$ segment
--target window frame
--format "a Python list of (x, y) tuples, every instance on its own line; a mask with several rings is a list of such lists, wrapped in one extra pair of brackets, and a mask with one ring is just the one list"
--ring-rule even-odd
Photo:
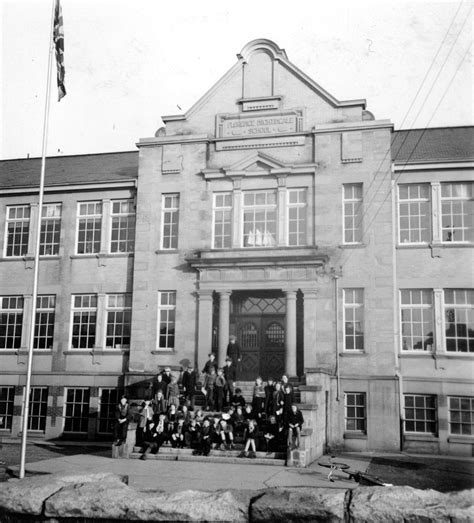
[[(436, 343), (435, 309), (435, 299), (433, 289), (427, 289), (421, 288), (413, 289), (399, 289), (399, 295), (400, 333), (400, 349), (402, 353), (432, 353), (435, 351)], [(431, 310), (431, 321), (432, 339), (431, 348), (428, 348), (429, 344), (426, 344), (426, 348), (419, 349), (411, 348), (404, 348), (404, 340), (407, 336), (404, 335), (404, 325), (407, 324), (411, 325), (410, 333), (410, 338), (412, 342), (415, 337), (413, 334), (413, 324), (422, 324), (422, 334), (424, 334), (424, 324), (428, 322), (424, 321), (424, 310)], [(417, 310), (421, 310), (421, 321), (415, 322), (404, 322), (403, 315), (403, 310), (410, 310), (410, 319), (413, 320), (413, 311)], [(411, 295), (415, 292), (421, 292), (421, 298), (420, 303), (414, 303)], [(403, 293), (407, 292), (411, 293), (410, 294), (411, 303), (403, 304)], [(431, 297), (431, 304), (425, 304), (423, 300), (423, 293), (428, 293)], [(423, 335), (423, 340), (426, 338)]]
[[(240, 219), (241, 223), (241, 236), (239, 240), (240, 244), (243, 249), (261, 249), (274, 248), (278, 247), (279, 229), (279, 218), (278, 193), (277, 189), (254, 189), (250, 190), (242, 191), (242, 196), (241, 215)], [(246, 221), (246, 211), (253, 214), (253, 222), (254, 227), (253, 232), (254, 236), (253, 243), (249, 243), (250, 234), (245, 235), (246, 223), (251, 223)], [(259, 213), (264, 213), (264, 225), (265, 229), (261, 232), (255, 225), (260, 221), (255, 217)], [(275, 216), (274, 222), (275, 228), (273, 233), (267, 230), (267, 226), (273, 222), (268, 219), (268, 214), (273, 212)], [(251, 195), (254, 195), (254, 202), (251, 206), (245, 203), (245, 198)], [(265, 203), (257, 203), (257, 199), (259, 195), (265, 195)], [(268, 194), (274, 198), (274, 203), (268, 203)], [(261, 234), (260, 239), (260, 243), (257, 243), (257, 231)], [(271, 236), (271, 244), (268, 243)]]
[[(363, 238), (364, 192), (364, 187), (362, 182), (352, 183), (342, 184), (342, 245), (361, 245), (363, 242)], [(348, 232), (352, 230), (351, 234), (354, 239), (353, 241), (346, 241), (346, 232)], [(351, 188), (352, 198), (346, 198), (346, 188)], [(346, 204), (351, 206), (352, 211), (351, 215), (346, 214)], [(346, 218), (351, 219), (352, 226), (350, 229), (346, 226)], [(360, 189), (360, 197), (354, 197), (355, 189)], [(360, 217), (359, 223), (356, 222)], [(356, 238), (359, 236), (358, 241)]]
[[(119, 403), (120, 397), (122, 393), (122, 389), (111, 387), (99, 387), (99, 401), (97, 419), (97, 434), (102, 435), (108, 435), (113, 434), (115, 421), (115, 411), (116, 407)], [(113, 397), (112, 391), (116, 395), (115, 400), (110, 401), (110, 396), (108, 402), (103, 401), (104, 393), (107, 391)], [(104, 424), (110, 428), (110, 430), (103, 430), (103, 426)], [(104, 408), (105, 412), (103, 412), (103, 406)]]
[[(13, 314), (15, 319), (14, 326), (13, 346), (8, 346), (7, 341), (10, 337), (8, 334), (9, 327), (11, 323), (8, 319), (5, 324), (5, 336), (1, 335), (0, 338), (0, 342), (6, 340), (0, 344), (0, 352), (3, 350), (19, 350), (22, 346), (22, 341), (24, 317), (24, 296), (20, 295), (2, 295), (0, 298), (0, 326), (3, 325), (3, 316), (8, 314), (8, 317)], [(17, 307), (5, 307), (4, 300), (8, 300), (10, 304), (10, 300), (17, 300)]]
[[(365, 352), (365, 288), (351, 287), (342, 289), (343, 291), (343, 348), (344, 352), (355, 353), (360, 353)], [(354, 348), (347, 348), (347, 336), (348, 338), (347, 325), (348, 321), (347, 316), (347, 310), (350, 309), (354, 311), (350, 323), (356, 323), (356, 310), (362, 310), (362, 318), (360, 322), (362, 325), (362, 348), (356, 348), (357, 342), (356, 344), (357, 337), (355, 329), (351, 336), (354, 341)], [(349, 292), (354, 292), (358, 291), (362, 293), (362, 298), (361, 302), (347, 302), (346, 297)]]
[[(406, 435), (423, 434), (437, 437), (439, 429), (438, 402), (438, 397), (434, 394), (406, 393), (402, 396), (404, 397), (403, 412), (404, 412), (403, 419), (403, 433)], [(423, 423), (426, 429), (427, 424), (432, 423), (434, 424), (434, 431), (428, 430), (407, 430), (407, 422), (413, 423), (416, 429), (416, 423)], [(408, 418), (407, 413), (408, 408), (414, 411), (421, 410), (425, 412), (433, 412), (434, 416), (434, 419), (428, 418), (426, 414), (421, 418), (416, 418), (416, 411), (413, 418)], [(426, 407), (426, 399), (432, 399), (435, 407)], [(424, 406), (416, 405), (416, 398), (423, 398)], [(413, 398), (413, 406), (407, 406), (407, 398)]]
[[(0, 431), (10, 431), (11, 433), (12, 428), (14, 412), (15, 392), (15, 386), (0, 386)], [(6, 398), (2, 399), (5, 394)]]
[[(64, 396), (63, 419), (64, 419), (63, 432), (69, 434), (87, 434), (88, 430), (90, 415), (90, 401), (91, 397), (90, 392), (91, 392), (89, 387), (65, 387)], [(78, 425), (73, 422), (79, 422), (80, 427), (85, 424), (86, 426), (85, 430), (68, 430), (68, 420), (71, 420), (71, 424), (74, 429)], [(72, 402), (68, 401), (68, 391), (74, 391), (74, 397)], [(82, 401), (76, 401), (76, 395), (78, 391), (82, 391)], [(81, 413), (80, 418), (75, 414), (76, 410), (75, 405), (78, 405)], [(68, 405), (73, 405), (73, 412), (68, 416)], [(84, 416), (83, 408), (87, 412)], [(87, 395), (87, 401), (83, 398)]]
[[(108, 244), (110, 254), (124, 254), (134, 252), (135, 248), (136, 232), (136, 220), (135, 203), (133, 198), (123, 198), (119, 199), (110, 200), (110, 211), (109, 215), (110, 225), (110, 238)], [(129, 212), (122, 211), (122, 206), (129, 205)], [(114, 206), (118, 204), (120, 206), (119, 212), (114, 212)], [(119, 227), (114, 227), (114, 219), (119, 220)], [(114, 231), (118, 230), (118, 238), (113, 240)], [(121, 239), (120, 236), (123, 231), (125, 231), (126, 239)], [(119, 247), (125, 242), (125, 250), (123, 250)], [(122, 220), (125, 220), (126, 227), (122, 227)], [(117, 244), (115, 251), (114, 249), (114, 244)]]
[[(93, 256), (99, 254), (102, 248), (102, 227), (104, 216), (104, 205), (102, 200), (89, 200), (85, 201), (77, 201), (75, 252), (76, 256)], [(85, 221), (87, 225), (88, 220), (93, 220), (94, 225), (93, 232), (93, 240), (89, 241), (87, 239), (87, 227), (84, 232), (85, 238), (81, 245), (83, 244), (84, 252), (80, 252), (79, 248), (80, 230), (81, 221)], [(81, 206), (96, 205), (95, 213), (81, 215)], [(87, 251), (87, 244), (92, 244), (92, 250)], [(100, 212), (97, 212), (97, 206), (100, 206)], [(96, 250), (96, 244), (98, 244), (98, 249)], [(99, 225), (97, 228), (97, 222)], [(98, 234), (98, 240), (96, 237)]]
[[(421, 246), (429, 244), (432, 240), (433, 234), (433, 210), (431, 184), (428, 182), (421, 182), (419, 183), (403, 183), (397, 185), (397, 194), (398, 204), (397, 208), (398, 220), (398, 245), (417, 245)], [(411, 228), (410, 219), (416, 216), (420, 224), (423, 216), (421, 209), (422, 204), (427, 204), (426, 215), (428, 219), (427, 229), (419, 227), (416, 229)], [(410, 214), (401, 216), (401, 207), (403, 204), (407, 205), (410, 211), (412, 203), (417, 205), (420, 212), (414, 215)], [(408, 218), (408, 228), (402, 229), (408, 232), (409, 240), (402, 242), (402, 231), (401, 223), (402, 217)], [(421, 194), (422, 188), (427, 187), (427, 197), (410, 197), (410, 189), (418, 186), (418, 194)], [(424, 230), (427, 230), (427, 239), (418, 241), (410, 241), (415, 230), (418, 231), (419, 238), (422, 238)], [(402, 187), (407, 187), (408, 198), (402, 199), (400, 194)]]
[[(286, 229), (286, 242), (289, 247), (301, 247), (307, 245), (308, 217), (308, 192), (306, 187), (287, 188), (286, 195), (286, 206), (287, 210)], [(304, 202), (299, 202), (299, 196), (297, 197), (298, 201), (296, 202), (291, 202), (291, 197), (290, 195), (295, 193), (304, 195)], [(297, 225), (297, 233), (290, 233), (290, 222), (292, 221), (296, 221)], [(298, 215), (297, 220), (291, 220), (290, 215), (291, 209), (296, 209)], [(298, 241), (295, 243), (291, 243), (290, 238), (292, 234), (296, 234)], [(278, 221), (278, 213), (279, 209), (277, 204), (277, 223)], [(303, 225), (302, 231), (299, 225), (302, 221)], [(300, 210), (303, 217), (300, 216)], [(300, 242), (300, 237), (303, 240)]]
[[(448, 430), (450, 436), (463, 437), (474, 437), (474, 397), (464, 396), (448, 396)], [(460, 412), (460, 417), (459, 421), (453, 421), (453, 412)], [(470, 409), (462, 409), (462, 401), (466, 401), (470, 403)], [(452, 427), (455, 424), (461, 426), (461, 432), (453, 432)], [(456, 409), (452, 407), (451, 400), (457, 400), (459, 403), (459, 408)], [(470, 425), (470, 432), (466, 433), (462, 431), (462, 425)], [(469, 421), (463, 420), (463, 415), (462, 415), (465, 411), (469, 412), (469, 416), (465, 416), (465, 418), (469, 417)]]
[[(71, 296), (72, 300), (71, 305), (71, 320), (70, 318), (71, 331), (69, 339), (70, 343), (70, 350), (79, 350), (84, 351), (94, 349), (96, 345), (97, 339), (97, 331), (98, 309), (98, 295), (94, 293), (86, 293), (82, 294), (74, 294)], [(94, 342), (92, 347), (88, 346), (84, 347), (73, 347), (74, 331), (75, 324), (74, 319), (74, 312), (79, 311), (90, 313), (95, 312), (94, 335)], [(84, 298), (89, 296), (89, 300), (95, 298), (95, 306), (81, 307), (76, 307), (75, 303), (75, 299), (79, 297)], [(81, 320), (79, 325), (81, 328), (83, 324)], [(87, 339), (92, 337), (88, 334)], [(83, 336), (78, 335), (79, 339)], [(88, 333), (90, 328), (88, 326)], [(90, 322), (87, 324), (90, 325)], [(82, 315), (81, 318), (82, 321)]]
[[(464, 181), (466, 182), (441, 182), (439, 210), (440, 218), (440, 231), (439, 231), (441, 243), (446, 245), (467, 244), (472, 244), (474, 239), (465, 239), (466, 232), (474, 237), (473, 226), (464, 226), (466, 219), (469, 215), (469, 208), (466, 211), (465, 206), (474, 206), (474, 203), (468, 203), (474, 201), (474, 182)], [(453, 236), (459, 228), (462, 232), (463, 239), (454, 239), (450, 240), (444, 239), (444, 233), (448, 228), (443, 226), (445, 215), (443, 211), (444, 203), (451, 202), (451, 212), (453, 209), (453, 202), (460, 202), (462, 207), (463, 212), (460, 214), (449, 213), (452, 221), (453, 216), (462, 216), (463, 225), (455, 229), (452, 225), (451, 229)], [(452, 195), (448, 196), (443, 196), (443, 189), (449, 186), (462, 186), (467, 185), (467, 190), (470, 195), (457, 197)]]
[[(232, 248), (233, 240), (233, 218), (234, 214), (233, 209), (233, 192), (214, 192), (213, 195), (212, 224), (212, 249), (227, 249)], [(218, 212), (225, 214), (227, 211), (230, 215), (229, 228), (230, 226), (229, 245), (225, 245), (225, 238), (227, 238), (227, 234), (216, 235), (216, 227), (218, 224), (216, 220), (216, 215)], [(217, 206), (217, 201), (218, 197), (222, 197), (224, 201), (228, 196), (230, 199), (230, 205)], [(216, 237), (223, 238), (223, 245), (216, 245)], [(220, 220), (219, 224), (225, 229), (227, 223), (224, 217), (224, 220)]]
[[(107, 350), (117, 350), (130, 349), (131, 340), (132, 314), (132, 293), (112, 293), (106, 295), (105, 304), (105, 337), (103, 346)], [(114, 323), (113, 335), (109, 335), (109, 314), (113, 313), (116, 317), (117, 313), (122, 313), (125, 317), (128, 312), (129, 318), (128, 324), (125, 322), (118, 324), (115, 320)], [(121, 343), (110, 346), (107, 341), (111, 337), (115, 339), (120, 338), (123, 340), (126, 337), (123, 333), (127, 326), (128, 325), (128, 343)], [(123, 299), (124, 305), (118, 306), (111, 305), (112, 298), (119, 299)], [(122, 333), (120, 336), (116, 334), (117, 329), (117, 325), (120, 325), (122, 329)]]
[[(50, 350), (53, 348), (54, 340), (54, 333), (56, 310), (56, 295), (38, 295), (37, 299), (35, 323), (35, 333), (33, 346), (34, 350)], [(47, 314), (46, 330), (51, 329), (51, 334), (39, 337), (40, 329), (39, 319), (41, 314)], [(47, 347), (40, 347), (38, 341), (43, 338), (47, 339), (51, 338), (51, 344)], [(47, 298), (49, 306), (44, 306), (42, 302)], [(50, 302), (51, 298), (53, 302), (52, 307)], [(51, 319), (51, 314), (52, 316), (52, 322)]]
[[(22, 258), (28, 254), (29, 238), (31, 231), (31, 204), (19, 204), (17, 205), (10, 205), (6, 206), (5, 232), (4, 237), (5, 238), (4, 253), (4, 258)], [(14, 223), (21, 224), (21, 232), (17, 233), (16, 228), (13, 233), (13, 240), (19, 234), (21, 238), (21, 241), (19, 245), (20, 249), (20, 254), (14, 254), (15, 247), (18, 243), (14, 242), (10, 245), (10, 241), (9, 224)], [(28, 217), (16, 218), (10, 218), (9, 213), (14, 209), (18, 210), (20, 209), (27, 210)], [(28, 230), (25, 234), (24, 230), (25, 225)], [(12, 252), (13, 253), (9, 254), (9, 249), (11, 248)], [(24, 242), (25, 238), (23, 237), (26, 235), (26, 243)]]
[[(443, 291), (443, 309), (441, 313), (443, 320), (443, 336), (444, 350), (446, 354), (474, 355), (474, 338), (469, 338), (469, 331), (474, 330), (474, 326), (469, 330), (469, 311), (472, 311), (470, 315), (474, 314), (474, 297), (470, 303), (469, 300), (469, 295), (474, 296), (474, 289), (456, 288), (445, 288)], [(467, 320), (466, 324), (466, 336), (458, 336), (458, 325), (463, 325), (459, 322), (454, 321), (455, 329), (455, 337), (448, 336), (448, 324), (452, 323), (447, 320), (448, 309), (462, 310)], [(455, 301), (457, 293), (466, 293), (466, 299), (464, 303), (447, 303), (447, 292), (452, 292)], [(448, 339), (456, 339), (456, 350), (448, 350)], [(459, 340), (466, 340), (466, 351), (458, 350)], [(455, 313), (455, 321), (456, 319), (456, 311)]]
[[(172, 290), (158, 291), (157, 337), (156, 350), (161, 351), (174, 351), (176, 346), (176, 321), (177, 299), (177, 292)], [(174, 311), (174, 319), (170, 322), (169, 317), (170, 312), (166, 312), (166, 319), (162, 324), (161, 313), (166, 311)], [(168, 295), (168, 303), (164, 305), (161, 301), (165, 294)], [(166, 342), (165, 346), (161, 346), (161, 340), (162, 336), (165, 336)], [(162, 325), (166, 325), (166, 333), (161, 335)], [(169, 325), (172, 325), (173, 330), (173, 334), (169, 334)], [(174, 296), (174, 304), (169, 302), (171, 296)], [(167, 343), (171, 337), (173, 341), (172, 345)]]
[[(344, 432), (348, 433), (367, 434), (367, 392), (360, 392), (348, 391), (344, 393)], [(363, 416), (358, 415), (350, 416), (348, 410), (351, 408), (355, 409), (355, 414), (357, 414), (357, 409), (363, 409)], [(348, 421), (355, 421), (356, 428), (348, 428)], [(354, 396), (355, 403), (351, 404), (347, 403), (350, 396)], [(363, 428), (358, 428), (359, 423), (362, 419)], [(363, 403), (357, 403), (358, 398), (363, 398)]]
[[(43, 204), (42, 209), (41, 218), (40, 249), (39, 255), (42, 257), (58, 256), (60, 247), (62, 218), (62, 203), (57, 203), (48, 202)], [(47, 216), (48, 212), (48, 210), (53, 207), (59, 211), (59, 216), (54, 215), (52, 216)], [(50, 242), (46, 242), (45, 239), (49, 233), (53, 236), (53, 240)], [(53, 231), (46, 231), (46, 225), (49, 223), (53, 225)], [(51, 252), (46, 253), (47, 246), (51, 248)], [(45, 230), (42, 229), (45, 226)], [(45, 212), (46, 216), (44, 216)]]
[[(43, 387), (31, 387), (30, 390), (29, 401), (28, 432), (36, 432), (45, 433), (48, 415), (47, 414), (49, 391), (47, 386)], [(40, 391), (40, 400), (35, 400), (35, 391)], [(32, 427), (34, 419), (39, 426), (39, 428), (34, 428)], [(37, 412), (39, 407), (39, 413)]]
[[(180, 193), (162, 193), (161, 210), (161, 250), (174, 251), (178, 249), (179, 241), (180, 202)], [(165, 236), (165, 228), (167, 227), (171, 228), (169, 234)], [(167, 198), (171, 199), (170, 206), (167, 206)], [(166, 213), (170, 214), (170, 222), (166, 218)], [(165, 239), (168, 239), (170, 245), (166, 247)], [(175, 228), (175, 233), (172, 232)]]

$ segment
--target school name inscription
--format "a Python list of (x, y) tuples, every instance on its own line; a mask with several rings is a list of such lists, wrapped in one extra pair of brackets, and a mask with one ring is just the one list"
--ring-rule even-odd
[(252, 136), (266, 134), (276, 134), (296, 131), (297, 121), (296, 115), (288, 115), (277, 117), (263, 117), (235, 119), (227, 119), (223, 121), (222, 134), (224, 137), (247, 136)]

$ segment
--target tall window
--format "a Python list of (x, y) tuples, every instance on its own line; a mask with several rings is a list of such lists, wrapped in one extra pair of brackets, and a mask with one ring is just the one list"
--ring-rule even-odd
[(112, 201), (111, 224), (111, 240), (110, 249), (111, 253), (128, 252), (133, 252), (135, 239), (135, 213), (133, 200), (118, 200), (116, 201)]
[(343, 208), (344, 214), (344, 243), (362, 243), (362, 221), (363, 207), (362, 203), (363, 199), (362, 184), (358, 183), (359, 184), (344, 184), (343, 187), (344, 204)]
[(35, 431), (40, 431), (44, 432), (46, 427), (47, 411), (48, 391), (48, 387), (32, 387), (30, 391), (29, 402), (29, 407), (28, 430)]
[(232, 193), (219, 193), (214, 195), (213, 221), (214, 225), (213, 229), (214, 233), (213, 243), (214, 249), (231, 248), (232, 232)]
[(107, 320), (106, 343), (106, 348), (130, 348), (131, 319), (132, 307), (132, 294), (112, 294), (107, 296)]
[(98, 432), (101, 434), (109, 434), (113, 432), (115, 420), (115, 409), (119, 402), (119, 389), (113, 388), (100, 388), (99, 406), (98, 427)]
[(179, 206), (179, 194), (167, 194), (162, 196), (162, 249), (177, 249), (178, 243)]
[(34, 348), (39, 349), (51, 349), (53, 345), (55, 314), (55, 305), (56, 299), (54, 295), (45, 295), (43, 296), (38, 296), (37, 301), (36, 318), (35, 329)]
[(5, 257), (26, 256), (28, 249), (28, 244), (30, 224), (30, 205), (20, 205), (16, 206), (7, 207), (7, 215), (6, 226), (7, 230), (6, 239), (6, 248)]
[(64, 432), (71, 433), (88, 433), (89, 409), (90, 392), (88, 388), (66, 388), (65, 415), (65, 419)]
[(276, 191), (272, 190), (266, 191), (253, 191), (245, 192), (243, 196), (243, 247), (271, 247), (276, 245), (277, 231), (277, 210)]
[(78, 226), (77, 249), (77, 254), (83, 254), (100, 253), (102, 221), (102, 202), (96, 201), (94, 202), (84, 202), (78, 204)]
[(345, 408), (345, 431), (362, 432), (366, 432), (366, 393), (361, 393), (349, 392), (344, 394)]
[(288, 189), (288, 245), (293, 246), (299, 246), (306, 245), (307, 207), (306, 209), (307, 202), (306, 189)]
[(474, 397), (449, 397), (449, 433), (455, 435), (466, 435), (470, 436), (474, 435)]
[(474, 200), (473, 195), (474, 189), (474, 183), (441, 183), (441, 203), (442, 225), (442, 241), (447, 242), (472, 242), (474, 239)]
[(446, 350), (450, 352), (474, 352), (474, 289), (446, 289), (444, 292), (445, 316), (445, 321), (446, 329), (445, 333), (446, 341)]
[(415, 395), (407, 394), (404, 396), (405, 404), (405, 432), (425, 433), (436, 434), (437, 432), (437, 407), (436, 396), (430, 395)]
[(24, 300), (22, 296), (5, 296), (0, 298), (0, 349), (15, 349), (20, 348), (21, 344)]
[(58, 255), (59, 253), (62, 208), (61, 204), (44, 204), (42, 208), (41, 233), (40, 234), (40, 255), (45, 256)]
[(356, 289), (344, 289), (343, 293), (344, 299), (344, 350), (364, 350), (364, 293), (363, 289), (354, 288)]
[(431, 238), (430, 199), (430, 185), (426, 183), (424, 184), (404, 184), (399, 186), (399, 241), (402, 243), (425, 243), (429, 242)]
[(432, 350), (433, 346), (434, 321), (433, 298), (433, 292), (430, 290), (401, 290), (401, 319), (402, 341), (402, 347), (404, 351), (421, 350)]
[(14, 406), (14, 395), (15, 387), (0, 387), (0, 429), (11, 429), (12, 427), (13, 412)]
[(85, 295), (73, 295), (72, 323), (72, 340), (71, 344), (72, 348), (93, 348), (95, 344), (97, 309), (97, 295), (93, 294)]
[(158, 309), (159, 320), (158, 349), (174, 349), (175, 345), (175, 325), (176, 303), (176, 292), (172, 291), (163, 291), (158, 293), (159, 304)]

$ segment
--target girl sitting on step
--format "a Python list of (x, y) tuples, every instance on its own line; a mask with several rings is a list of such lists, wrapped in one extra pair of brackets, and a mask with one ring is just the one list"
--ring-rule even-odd
[(258, 433), (258, 426), (256, 420), (250, 419), (244, 435), (245, 442), (245, 446), (243, 452), (238, 457), (245, 457), (256, 458), (256, 444)]

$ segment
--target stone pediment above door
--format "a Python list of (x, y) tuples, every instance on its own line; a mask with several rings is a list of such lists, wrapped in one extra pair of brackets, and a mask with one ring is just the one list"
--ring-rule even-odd
[(246, 156), (228, 167), (223, 167), (215, 169), (203, 169), (201, 172), (206, 180), (207, 179), (246, 177), (269, 175), (286, 175), (306, 173), (313, 173), (316, 169), (316, 164), (295, 165), (286, 163), (260, 151), (256, 151)]

